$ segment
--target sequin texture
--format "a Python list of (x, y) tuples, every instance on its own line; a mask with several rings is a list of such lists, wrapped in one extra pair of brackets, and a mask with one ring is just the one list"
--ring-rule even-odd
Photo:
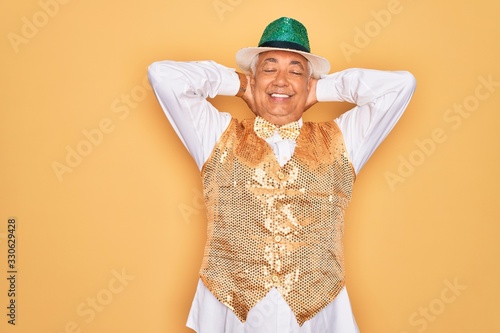
[(271, 149), (265, 141), (257, 136), (253, 130), (254, 120), (237, 121), (233, 119), (204, 166), (202, 175), (208, 223), (205, 252), (200, 274), (203, 282), (212, 293), (235, 313), (241, 321), (245, 321), (248, 311), (274, 287), (281, 293), (294, 313), (300, 325), (311, 318), (334, 299), (344, 286), (344, 265), (342, 241), (344, 212), (350, 199), (355, 176), (352, 166), (347, 157), (341, 133), (335, 123), (313, 123), (305, 122), (297, 139), (295, 151), (289, 162), (280, 167)]
[(292, 18), (286, 17), (282, 17), (272, 22), (268, 25), (264, 31), (262, 36), (259, 42), (259, 46), (272, 41), (282, 41), (291, 42), (302, 46), (309, 52), (311, 51), (309, 43), (308, 35), (306, 27), (298, 21)]

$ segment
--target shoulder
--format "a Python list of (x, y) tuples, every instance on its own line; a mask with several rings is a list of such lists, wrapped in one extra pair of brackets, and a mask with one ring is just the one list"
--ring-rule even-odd
[(342, 135), (341, 131), (339, 127), (335, 121), (331, 120), (332, 121), (320, 122), (304, 122), (303, 124), (303, 128), (307, 130), (307, 131), (328, 133), (331, 135), (336, 134), (338, 134)]

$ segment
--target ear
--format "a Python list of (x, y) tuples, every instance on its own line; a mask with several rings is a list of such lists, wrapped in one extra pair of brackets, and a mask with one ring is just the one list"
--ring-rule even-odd
[(310, 75), (307, 79), (307, 91), (310, 95), (312, 89), (315, 89), (315, 85), (316, 81), (312, 75)]
[(250, 82), (249, 82), (253, 90), (254, 90), (255, 84), (255, 74), (251, 72), (250, 71), (249, 78), (250, 78)]

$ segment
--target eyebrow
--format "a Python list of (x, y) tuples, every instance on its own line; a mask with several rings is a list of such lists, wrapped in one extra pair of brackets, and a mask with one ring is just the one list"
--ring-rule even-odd
[[(303, 64), (299, 61), (295, 60), (291, 60), (293, 61), (290, 61), (290, 65), (297, 65), (301, 67), (304, 71), (304, 67)], [(267, 62), (278, 63), (278, 60), (275, 58), (270, 57), (265, 59), (264, 59), (263, 63)]]
[(289, 63), (292, 65), (299, 65), (303, 70), (304, 68), (304, 67), (302, 63), (299, 61), (293, 60)]

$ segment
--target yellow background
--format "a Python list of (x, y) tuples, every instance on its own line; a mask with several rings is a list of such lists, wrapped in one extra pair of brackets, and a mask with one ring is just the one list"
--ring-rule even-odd
[[(196, 285), (206, 231), (197, 168), (171, 128), (146, 82), (146, 67), (155, 60), (213, 60), (235, 68), (234, 54), (239, 48), (256, 45), (265, 26), (279, 16), (294, 16), (308, 27), (313, 52), (329, 58), (334, 72), (350, 67), (410, 70), (419, 84), (407, 112), (357, 178), (354, 197), (348, 211), (345, 241), (348, 289), (361, 332), (377, 333), (452, 332), (500, 332), (499, 309), (500, 198), (499, 155), (500, 89), (499, 1), (488, 0), (431, 1), (427, 0), (313, 1), (228, 0), (62, 1), (25, 0), (0, 4), (0, 260), (0, 331), (26, 333), (99, 332), (190, 332), (184, 325)], [(17, 222), (17, 325), (7, 325), (7, 220), (13, 216)], [(331, 119), (350, 106), (336, 103), (317, 105), (305, 115), (308, 120)], [(216, 106), (241, 118), (252, 116), (240, 99), (226, 97), (214, 99)], [(87, 156), (74, 157), (69, 151), (79, 151)], [(454, 105), (466, 112), (453, 113)]]

